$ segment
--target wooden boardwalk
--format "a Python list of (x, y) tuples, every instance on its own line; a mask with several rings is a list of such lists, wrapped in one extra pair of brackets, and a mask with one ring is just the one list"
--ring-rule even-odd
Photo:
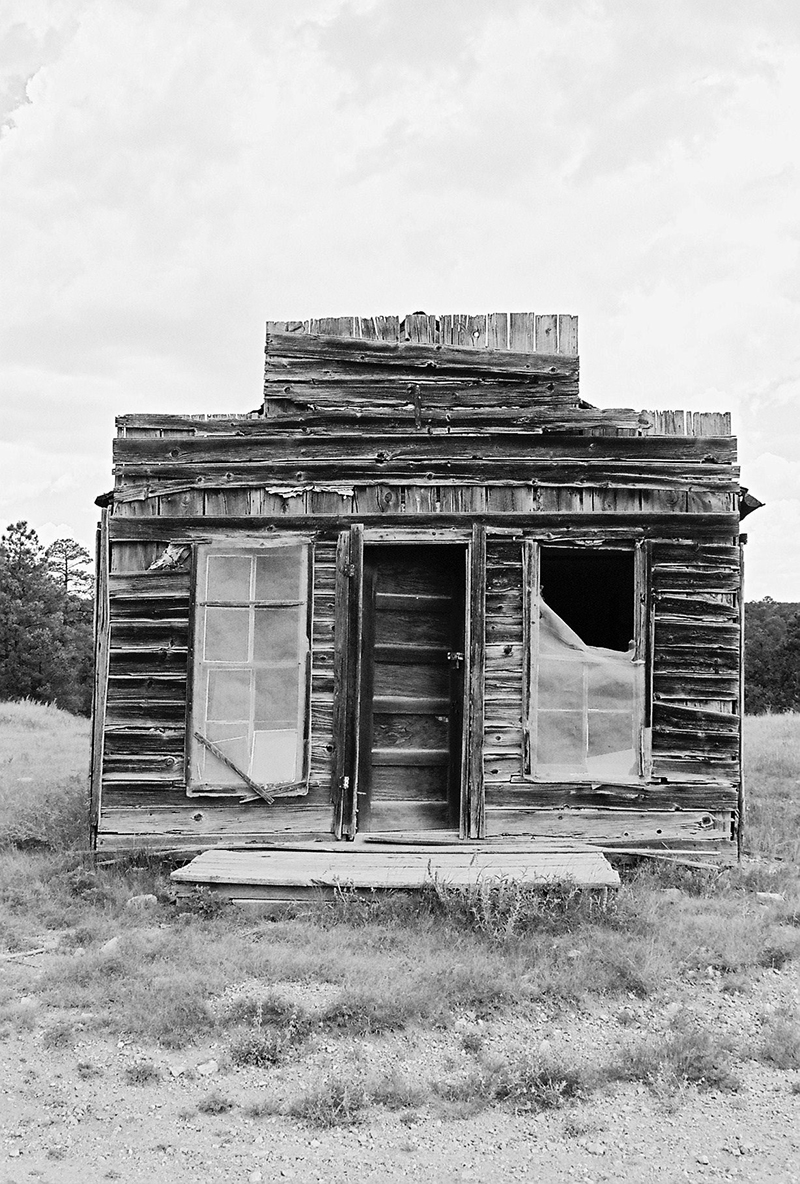
[(337, 889), (370, 890), (417, 890), (433, 878), (451, 885), (464, 886), (484, 881), (510, 879), (539, 884), (569, 881), (586, 888), (603, 889), (619, 886), (619, 876), (599, 850), (566, 841), (551, 840), (475, 842), (393, 841), (374, 836), (350, 842), (283, 845), (265, 849), (211, 849), (194, 858), (188, 865), (171, 873), (179, 896), (201, 886), (232, 900), (296, 900), (317, 894), (332, 895)]

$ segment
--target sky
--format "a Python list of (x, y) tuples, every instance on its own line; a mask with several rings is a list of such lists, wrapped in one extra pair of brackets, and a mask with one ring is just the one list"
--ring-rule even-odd
[(54, 0), (2, 0), (0, 21), (0, 525), (26, 518), (45, 542), (68, 534), (93, 547), (96, 495), (110, 488), (114, 415), (135, 412), (242, 412), (260, 405), (265, 320), (323, 316), (523, 310), (579, 314), (582, 396), (596, 406), (733, 411), (744, 484), (767, 505), (748, 519), (746, 598), (800, 601), (800, 11), (797, 0), (547, 0)]

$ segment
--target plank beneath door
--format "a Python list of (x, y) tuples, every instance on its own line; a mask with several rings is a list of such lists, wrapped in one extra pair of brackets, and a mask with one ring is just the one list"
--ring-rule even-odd
[(179, 893), (201, 885), (236, 899), (289, 899), (335, 888), (415, 890), (435, 877), (451, 885), (460, 886), (501, 878), (541, 884), (567, 880), (583, 887), (599, 888), (618, 887), (620, 878), (598, 850), (553, 849), (552, 845), (530, 844), (527, 848), (505, 845), (497, 849), (468, 844), (449, 847), (432, 845), (421, 849), (404, 845), (347, 843), (338, 850), (312, 848), (276, 849), (256, 851), (212, 849), (171, 874)]

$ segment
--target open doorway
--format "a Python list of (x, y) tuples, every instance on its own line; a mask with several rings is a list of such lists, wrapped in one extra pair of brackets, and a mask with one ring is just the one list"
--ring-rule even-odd
[(359, 717), (360, 747), (357, 828), (361, 831), (414, 831), (459, 828), (464, 679), (466, 554), (464, 545), (397, 545), (365, 546), (362, 654), (362, 690)]

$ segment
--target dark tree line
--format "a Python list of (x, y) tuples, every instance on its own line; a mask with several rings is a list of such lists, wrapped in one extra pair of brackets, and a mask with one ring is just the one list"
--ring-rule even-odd
[(72, 539), (60, 539), (44, 549), (35, 532), (24, 521), (10, 525), (0, 539), (0, 700), (27, 697), (44, 702), (52, 702), (69, 711), (86, 715), (90, 713), (93, 661), (92, 619), (93, 615), (91, 561), (88, 551)]
[(745, 605), (745, 711), (754, 714), (769, 712), (800, 711), (800, 604), (776, 602), (767, 597), (762, 600), (749, 603)]

